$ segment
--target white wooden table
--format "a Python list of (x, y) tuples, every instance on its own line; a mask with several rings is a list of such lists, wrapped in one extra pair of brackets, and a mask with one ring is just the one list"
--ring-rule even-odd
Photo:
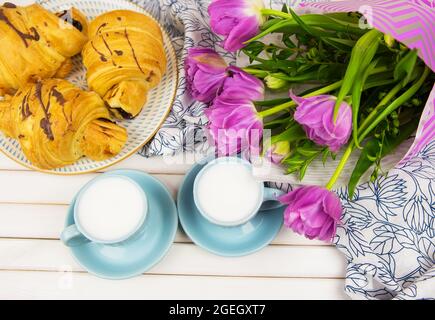
[[(87, 273), (75, 262), (69, 251), (59, 240), (59, 235), (63, 227), (67, 206), (79, 188), (98, 174), (65, 177), (43, 174), (24, 169), (0, 153), (0, 299), (26, 298), (33, 299), (49, 298), (54, 299), (76, 298), (81, 299), (105, 298), (116, 299), (303, 299), (346, 299), (343, 291), (345, 263), (344, 257), (333, 247), (319, 242), (306, 240), (284, 229), (271, 245), (259, 252), (246, 257), (236, 258), (226, 258), (213, 255), (196, 246), (180, 231), (166, 258), (144, 275), (129, 280), (117, 281), (102, 280)], [(189, 165), (169, 164), (161, 158), (144, 159), (138, 156), (134, 156), (113, 168), (126, 168), (144, 170), (164, 182), (174, 196)]]

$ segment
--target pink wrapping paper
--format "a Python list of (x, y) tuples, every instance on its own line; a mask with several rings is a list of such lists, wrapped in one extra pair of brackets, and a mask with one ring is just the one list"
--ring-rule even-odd
[[(308, 3), (302, 3), (300, 7), (304, 13), (337, 12), (359, 11), (367, 20), (361, 22), (363, 27), (367, 27), (371, 26), (385, 33), (390, 35), (410, 48), (418, 50), (419, 57), (435, 72), (435, 2), (430, 0), (363, 0), (355, 0), (351, 1), (328, 2)], [(403, 162), (414, 155), (430, 142), (435, 139), (435, 85), (425, 106), (414, 143), (405, 157), (401, 162)]]

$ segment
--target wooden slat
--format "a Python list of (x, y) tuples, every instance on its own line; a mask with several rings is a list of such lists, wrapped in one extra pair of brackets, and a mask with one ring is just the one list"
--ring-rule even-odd
[[(310, 247), (270, 246), (254, 254), (245, 257), (233, 258), (226, 258), (214, 255), (192, 244), (174, 244), (163, 261), (150, 270), (151, 273), (164, 274), (214, 275), (245, 276), (300, 277), (333, 278), (339, 278), (343, 276), (345, 268), (345, 258), (333, 247)], [(66, 266), (75, 271), (84, 271), (75, 261), (67, 248), (59, 240), (30, 240), (2, 239), (0, 243), (0, 269), (15, 270), (42, 270), (55, 271)]]
[[(135, 169), (144, 171), (150, 173), (182, 174), (186, 173), (192, 165), (196, 158), (201, 159), (201, 156), (196, 156), (192, 154), (180, 154), (175, 156), (155, 157), (145, 158), (138, 155), (134, 155), (118, 164), (101, 171), (108, 171), (118, 169)], [(19, 171), (31, 171), (31, 170), (13, 161), (1, 153), (0, 154), (0, 170)]]
[[(0, 238), (19, 238), (54, 239), (58, 239), (61, 231), (63, 229), (67, 207), (66, 205), (36, 205), (14, 204), (0, 204)], [(298, 235), (285, 228), (283, 228), (272, 244), (287, 245), (305, 245), (328, 246), (329, 244), (319, 241), (312, 241)], [(177, 242), (191, 242), (180, 229), (175, 240)]]
[(284, 279), (270, 278), (204, 277), (174, 276), (146, 275), (123, 281), (109, 281), (96, 278), (87, 274), (46, 272), (23, 272), (12, 271), (8, 272), (0, 272), (0, 280), (1, 286), (0, 299), (190, 299), (194, 300), (201, 299), (213, 300), (224, 299), (256, 299), (260, 300), (277, 299), (347, 299), (343, 291), (344, 281), (340, 279), (298, 279), (288, 278)]
[[(0, 203), (11, 203), (68, 204), (82, 186), (93, 178), (99, 174), (92, 174), (66, 177), (62, 176), (54, 176), (41, 173), (28, 171), (13, 172), (9, 171), (0, 171)], [(175, 175), (159, 174), (154, 176), (165, 184), (173, 196), (175, 197), (178, 187), (183, 179), (183, 175)]]

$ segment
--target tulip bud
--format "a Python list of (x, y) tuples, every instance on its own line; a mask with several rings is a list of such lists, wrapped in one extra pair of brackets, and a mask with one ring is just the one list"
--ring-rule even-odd
[(391, 35), (387, 34), (385, 34), (384, 37), (384, 41), (389, 48), (392, 48), (395, 44), (395, 40)]
[(414, 97), (411, 101), (412, 105), (416, 106), (420, 106), (421, 105), (421, 101), (419, 99), (415, 98)]
[(267, 159), (271, 161), (272, 163), (279, 164), (286, 158), (287, 158), (290, 153), (290, 143), (287, 141), (280, 141), (271, 145), (266, 151), (264, 155)]
[(315, 48), (311, 48), (308, 53), (308, 57), (312, 59), (313, 59), (318, 55), (319, 51), (318, 49), (314, 47)]
[(275, 75), (285, 75), (280, 73), (281, 74), (273, 74), (266, 76), (264, 80), (265, 80), (266, 86), (271, 89), (276, 90), (284, 88), (288, 86), (289, 84), (287, 81), (276, 77)]

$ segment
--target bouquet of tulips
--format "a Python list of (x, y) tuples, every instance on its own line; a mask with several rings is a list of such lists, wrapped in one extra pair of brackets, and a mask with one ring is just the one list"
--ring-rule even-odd
[[(372, 28), (361, 28), (362, 15), (356, 12), (299, 15), (286, 6), (280, 11), (265, 8), (261, 0), (214, 0), (209, 7), (211, 26), (215, 33), (224, 37), (222, 47), (229, 52), (239, 51), (249, 57), (250, 65), (244, 68), (229, 66), (214, 50), (203, 48), (190, 49), (186, 62), (186, 71), (191, 94), (197, 100), (209, 104), (206, 114), (209, 120), (208, 132), (220, 156), (233, 155), (247, 150), (256, 151), (271, 161), (282, 165), (288, 174), (298, 174), (301, 181), (314, 160), (319, 159), (325, 162), (337, 156), (340, 149), (344, 150), (338, 166), (326, 186), (307, 186), (299, 188), (282, 197), (281, 202), (288, 204), (284, 223), (295, 231), (312, 239), (331, 240), (342, 212), (341, 204), (337, 196), (331, 191), (352, 153), (359, 148), (361, 154), (348, 183), (349, 197), (353, 196), (355, 189), (364, 173), (370, 169), (373, 182), (381, 172), (381, 159), (392, 152), (417, 129), (421, 115), (435, 79), (434, 74), (419, 57), (416, 50), (411, 50), (390, 36)], [(289, 93), (283, 98), (265, 100), (265, 90)], [(262, 141), (266, 129), (272, 133), (267, 144)], [(266, 40), (271, 37), (280, 39), (271, 43)]]

